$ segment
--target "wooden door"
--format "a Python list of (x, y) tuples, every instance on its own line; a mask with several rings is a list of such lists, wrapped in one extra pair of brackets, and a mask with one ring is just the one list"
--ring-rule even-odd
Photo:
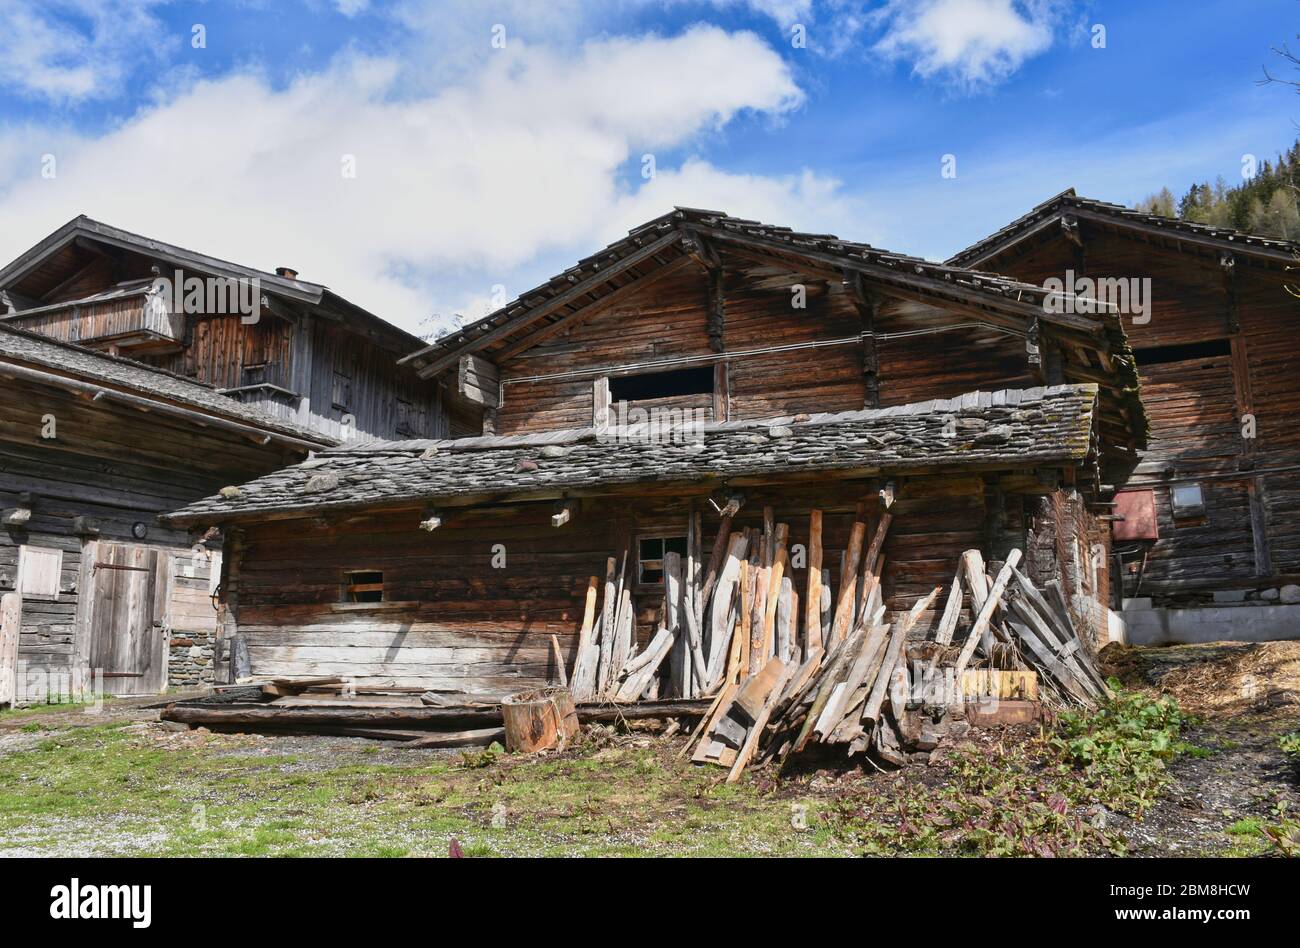
[(167, 622), (172, 579), (172, 553), (139, 546), (99, 542), (90, 546), (94, 551), (88, 640), (86, 652), (92, 672), (103, 670), (105, 692), (116, 695), (147, 695), (162, 692), (167, 680), (167, 660), (170, 631)]

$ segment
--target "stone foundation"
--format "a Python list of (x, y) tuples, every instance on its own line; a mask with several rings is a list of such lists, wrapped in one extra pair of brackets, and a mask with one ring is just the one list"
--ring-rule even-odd
[(214, 680), (215, 633), (174, 630), (170, 642), (168, 677), (168, 687), (185, 687), (212, 684)]

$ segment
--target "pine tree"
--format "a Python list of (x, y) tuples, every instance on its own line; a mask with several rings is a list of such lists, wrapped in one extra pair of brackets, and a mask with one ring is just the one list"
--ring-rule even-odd
[(1265, 160), (1260, 164), (1255, 175), (1232, 187), (1220, 175), (1211, 186), (1210, 182), (1193, 183), (1181, 199), (1175, 199), (1168, 187), (1138, 202), (1133, 207), (1143, 212), (1221, 228), (1235, 229), (1261, 236), (1295, 240), (1300, 240), (1300, 211), (1297, 204), (1300, 169), (1300, 139), (1274, 161)]

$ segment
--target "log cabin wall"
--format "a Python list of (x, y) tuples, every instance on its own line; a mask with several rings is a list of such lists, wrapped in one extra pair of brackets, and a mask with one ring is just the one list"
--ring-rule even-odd
[(269, 274), (224, 265), (260, 279), (265, 303), (256, 322), (245, 322), (240, 315), (169, 312), (157, 298), (147, 303), (146, 292), (158, 273), (170, 279), (209, 276), (203, 269), (164, 262), (146, 241), (129, 249), (83, 236), (55, 250), (1, 289), (22, 300), (22, 307), (6, 316), (14, 325), (55, 338), (121, 354), (229, 392), (233, 398), (334, 438), (434, 438), (480, 433), (482, 419), (474, 409), (396, 362), (421, 342), (315, 287), (322, 295), (318, 301), (280, 295)]
[[(418, 530), (418, 510), (362, 513), (332, 522), (318, 519), (271, 520), (240, 527), (227, 548), (222, 586), (232, 619), (226, 634), (243, 636), (254, 676), (342, 675), (439, 689), (497, 693), (541, 685), (558, 677), (548, 650), (550, 634), (558, 636), (566, 662), (572, 663), (589, 577), (604, 581), (607, 558), (630, 548), (629, 575), (634, 576), (639, 537), (685, 537), (691, 504), (703, 512), (703, 547), (710, 550), (720, 523), (704, 495), (647, 485), (636, 497), (582, 498), (568, 525), (551, 527), (551, 503), (446, 510), (443, 525), (431, 533)], [(998, 477), (954, 476), (910, 479), (901, 487), (886, 545), (885, 596), (890, 609), (906, 609), (936, 586), (950, 585), (962, 551), (976, 548), (992, 561), (1026, 542), (1028, 496), (1000, 489)], [(732, 527), (762, 529), (764, 505), (772, 506), (775, 521), (789, 523), (794, 588), (801, 597), (807, 589), (807, 569), (794, 544), (808, 544), (809, 510), (823, 509), (824, 564), (838, 590), (840, 561), (860, 502), (873, 524), (878, 514), (878, 482), (837, 482), (823, 485), (753, 488)], [(638, 640), (647, 643), (661, 615), (662, 583), (634, 584)], [(383, 603), (344, 602), (350, 573), (382, 574)], [(927, 612), (913, 634), (923, 636), (935, 617)], [(1010, 479), (1024, 487), (1035, 479), (1018, 475)], [(1001, 505), (997, 517), (989, 514), (992, 499)]]
[[(950, 397), (969, 391), (1043, 384), (1036, 367), (1030, 366), (1023, 340), (984, 328), (944, 329), (969, 321), (935, 308), (883, 297), (865, 306), (841, 283), (830, 283), (775, 266), (757, 264), (722, 253), (722, 317), (719, 328), (709, 274), (700, 266), (689, 266), (575, 324), (573, 328), (511, 358), (500, 366), (505, 401), (495, 413), (494, 432), (501, 435), (592, 426), (603, 376), (667, 371), (647, 364), (682, 358), (710, 360), (725, 352), (732, 355), (716, 371), (709, 391), (630, 403), (629, 407), (698, 409), (707, 420), (758, 419), (789, 414), (844, 411)], [(845, 344), (745, 355), (757, 349), (848, 339)], [(883, 335), (874, 345), (856, 339), (865, 330)], [(891, 338), (884, 336), (929, 328), (930, 334)], [(804, 308), (794, 306), (794, 287), (802, 287)], [(710, 367), (709, 360), (690, 365)]]
[[(1081, 222), (1082, 249), (1059, 237), (1021, 253), (1016, 247), (984, 265), (1032, 283), (1063, 276), (1067, 267), (1089, 277), (1151, 278), (1153, 302), (1148, 322), (1124, 320), (1139, 366), (1143, 400), (1150, 415), (1152, 442), (1124, 487), (1154, 490), (1160, 535), (1141, 566), (1141, 551), (1128, 552), (1126, 595), (1153, 596), (1157, 605), (1187, 605), (1208, 602), (1214, 590), (1243, 589), (1253, 602), (1259, 590), (1276, 600), (1276, 586), (1294, 581), (1300, 570), (1300, 434), (1293, 421), (1300, 408), (1300, 378), (1296, 371), (1300, 342), (1300, 308), (1285, 288), (1288, 275), (1238, 253), (1230, 270), (1220, 266), (1217, 258), (1163, 248), (1132, 234), (1103, 232)], [(1199, 485), (1204, 499), (1204, 512), (1175, 517), (1171, 492), (1175, 485)], [(1255, 418), (1256, 438), (1243, 437), (1247, 415)]]
[[(155, 579), (170, 583), (171, 594), (164, 617), (183, 654), (177, 653), (180, 683), (200, 676), (201, 660), (211, 654), (214, 611), (207, 596), (215, 546), (196, 553), (189, 533), (158, 524), (156, 516), (220, 489), (301, 459), (302, 454), (178, 421), (161, 414), (140, 412), (111, 401), (90, 401), (54, 388), (7, 379), (0, 381), (5, 410), (0, 416), (0, 509), (7, 517), (0, 529), (0, 594), (19, 590), (22, 548), (62, 561), (53, 594), (24, 598), (18, 656), (28, 675), (19, 679), (29, 701), (69, 694), (73, 669), (82, 665), (86, 634), (83, 593), (95, 564), (110, 546), (158, 553), (170, 560)], [(23, 522), (8, 522), (8, 514), (24, 509), (31, 515)], [(136, 523), (147, 528), (144, 538), (132, 534)], [(110, 693), (123, 682), (105, 681)]]

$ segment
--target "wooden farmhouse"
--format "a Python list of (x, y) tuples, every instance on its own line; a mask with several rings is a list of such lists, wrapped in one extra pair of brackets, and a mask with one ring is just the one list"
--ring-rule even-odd
[[(444, 437), (477, 431), (479, 408), (396, 363), (423, 342), (285, 266), (270, 273), (213, 258), (78, 216), (0, 270), (0, 318), (10, 325), (131, 358), (216, 388), (229, 397), (334, 439)], [(255, 289), (256, 314), (230, 303), (252, 303)], [(161, 289), (158, 280), (170, 281), (171, 293)]]
[(0, 703), (28, 702), (80, 694), (97, 686), (85, 676), (90, 668), (103, 673), (103, 690), (118, 694), (151, 694), (167, 686), (212, 681), (217, 621), (213, 600), (219, 578), (220, 542), (158, 523), (158, 515), (232, 484), (305, 459), (311, 451), (338, 443), (320, 432), (280, 419), (192, 380), (116, 356), (44, 337), (0, 320), (0, 588), (5, 612), (0, 640)]
[[(1122, 318), (1134, 351), (1151, 426), (1151, 443), (1118, 495), (1113, 556), (1124, 582), (1125, 618), (1134, 641), (1222, 639), (1229, 624), (1235, 637), (1293, 637), (1300, 611), (1300, 497), (1300, 375), (1296, 353), (1300, 306), (1288, 286), (1294, 279), (1298, 245), (1150, 215), (1082, 197), (1070, 190), (1045, 202), (1021, 218), (952, 258), (949, 264), (992, 270), (1038, 285), (1070, 275), (1090, 291), (1107, 281), (1130, 302)], [(1134, 289), (1148, 297), (1135, 306)]]
[[(734, 642), (789, 658), (829, 646), (862, 589), (872, 584), (890, 610), (903, 610), (950, 581), (964, 551), (977, 550), (994, 566), (1017, 549), (1030, 576), (1057, 584), (1095, 640), (1107, 634), (1112, 472), (1131, 470), (1146, 445), (1147, 422), (1125, 329), (1114, 313), (1054, 313), (1042, 286), (706, 211), (680, 209), (646, 224), (484, 319), (404, 357), (399, 364), (426, 380), (451, 380), (484, 408), (477, 435), (352, 442), (184, 507), (164, 519), (171, 528), (223, 532), (222, 621), (239, 677), (342, 676), (397, 686), (494, 695), (560, 679), (594, 625), (615, 631), (599, 669), (617, 669), (635, 653), (658, 659), (659, 628), (675, 623), (684, 581), (697, 634), (677, 639), (659, 669), (624, 697), (691, 697), (715, 684)], [(743, 602), (763, 603), (754, 617), (732, 603), (760, 575), (767, 586)], [(937, 610), (927, 610), (911, 634), (925, 636)]]

